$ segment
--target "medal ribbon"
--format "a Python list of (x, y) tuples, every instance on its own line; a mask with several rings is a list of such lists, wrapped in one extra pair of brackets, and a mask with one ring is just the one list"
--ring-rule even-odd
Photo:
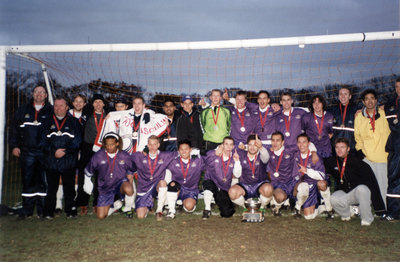
[(279, 158), (276, 168), (275, 172), (278, 172), (282, 159), (284, 152), (284, 150), (283, 150)]
[(338, 157), (337, 160), (337, 166), (340, 173), (340, 179), (341, 183), (343, 181), (343, 177), (345, 170), (347, 160), (347, 156), (346, 156), (343, 161), (343, 165), (341, 170), (338, 160)]
[(347, 110), (347, 108), (349, 104), (346, 104), (344, 111), (344, 113), (342, 113), (342, 105), (340, 102), (339, 107), (340, 105), (340, 109), (342, 120), (342, 124), (345, 125), (345, 121)]
[(103, 120), (104, 120), (103, 117), (103, 111), (101, 114), (99, 123), (97, 120), (97, 117), (95, 112), (93, 112), (94, 119), (97, 132), (98, 133), (99, 133), (102, 126)]
[(221, 158), (223, 168), (224, 178), (225, 180), (227, 175), (227, 174), (229, 170), (229, 165), (231, 160), (231, 156), (229, 156), (229, 159), (227, 164), (225, 167), (225, 163), (222, 155)]
[(218, 107), (217, 114), (216, 118), (215, 119), (214, 110), (211, 110), (213, 119), (215, 126), (217, 125), (218, 117), (219, 117), (220, 107)]
[(284, 118), (286, 129), (286, 131), (289, 132), (290, 128), (290, 124), (292, 111), (290, 109), (289, 114), (288, 120), (287, 118), (284, 114)]
[(373, 117), (370, 116), (368, 112), (367, 113), (368, 117), (370, 120), (370, 122), (373, 132), (375, 131), (375, 119), (376, 109), (374, 109), (373, 113)]
[(318, 120), (315, 113), (313, 114), (316, 125), (317, 127), (318, 133), (321, 137), (322, 132), (324, 119), (325, 115), (323, 114), (321, 119), (321, 123), (319, 126)]
[(58, 121), (56, 117), (55, 116), (54, 114), (53, 117), (53, 118), (56, 125), (58, 131), (61, 131), (61, 129), (64, 125), (66, 121), (67, 117), (66, 115), (63, 121), (62, 120), (61, 127), (58, 123)]
[[(304, 162), (303, 161), (301, 154), (300, 152), (300, 165), (301, 165), (306, 168), (307, 168), (307, 166), (310, 154), (310, 152), (308, 149), (307, 156)], [(305, 175), (303, 174), (305, 173), (301, 172), (303, 176)]]
[[(78, 119), (79, 123), (82, 123), (82, 117), (81, 117)], [(72, 109), (73, 117), (76, 118), (75, 115), (75, 111), (73, 110)]]
[(237, 108), (236, 110), (237, 114), (239, 119), (241, 123), (241, 127), (244, 127), (244, 111), (246, 110), (243, 110), (241, 114), (238, 110)]
[(193, 114), (190, 118), (190, 123), (193, 124)]
[[(259, 115), (261, 126), (263, 129), (267, 119), (267, 117), (270, 107), (268, 107), (268, 108), (264, 116), (265, 117), (261, 117), (261, 111)], [(285, 123), (286, 125), (286, 121), (285, 119)], [(289, 124), (290, 126), (290, 123)]]
[(38, 115), (38, 114), (40, 111), (44, 106), (43, 104), (43, 107), (41, 109), (37, 110), (36, 111), (35, 104), (33, 104), (33, 106), (35, 110), (35, 121), (37, 121)]
[(180, 158), (180, 162), (182, 173), (185, 181), (189, 170), (190, 164), (190, 158), (187, 164), (186, 165), (186, 169), (185, 171), (184, 164), (181, 157)]
[[(109, 172), (110, 176), (113, 172), (114, 168), (118, 152), (117, 150), (115, 157), (113, 159)], [(110, 159), (108, 155), (108, 153), (106, 153), (108, 165), (110, 166)]]
[(136, 127), (135, 120), (133, 117), (133, 132), (137, 132), (138, 129), (140, 125), (140, 121), (139, 121), (137, 126)]
[(151, 164), (151, 160), (149, 156), (150, 155), (147, 155), (149, 168), (151, 177), (152, 178), (154, 174), (156, 167), (158, 159), (158, 155), (159, 157), (158, 153), (155, 159), (154, 164), (154, 165)]
[(250, 167), (252, 171), (252, 174), (254, 177), (255, 173), (255, 164), (257, 156), (256, 155), (253, 161), (254, 162), (250, 161), (250, 160), (248, 156), (247, 155), (247, 159)]

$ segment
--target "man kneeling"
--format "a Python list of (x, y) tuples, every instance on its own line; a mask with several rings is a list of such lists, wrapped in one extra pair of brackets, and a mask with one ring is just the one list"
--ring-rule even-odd
[(95, 172), (98, 172), (98, 182), (97, 180), (99, 194), (97, 208), (97, 216), (99, 219), (103, 219), (111, 214), (122, 206), (122, 202), (118, 200), (114, 202), (115, 196), (119, 198), (125, 195), (125, 206), (131, 208), (133, 204), (133, 195), (134, 191), (132, 186), (133, 174), (136, 170), (136, 166), (129, 154), (121, 150), (122, 146), (122, 142), (116, 133), (109, 133), (104, 136), (102, 143), (103, 148), (92, 157), (85, 169), (85, 178), (84, 189), (86, 193), (91, 194), (93, 189), (93, 185), (91, 178)]

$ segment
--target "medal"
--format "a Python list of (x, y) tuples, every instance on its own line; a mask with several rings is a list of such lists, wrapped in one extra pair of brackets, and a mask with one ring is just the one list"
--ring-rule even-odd
[(289, 133), (290, 128), (291, 116), (292, 112), (290, 109), (289, 113), (289, 117), (287, 119), (285, 115), (283, 116), (285, 123), (286, 130), (285, 134), (288, 138), (290, 135), (290, 131)]
[(374, 132), (375, 130), (375, 119), (376, 109), (374, 109), (372, 118), (367, 111), (368, 118), (370, 119), (371, 130)]
[(276, 178), (279, 177), (279, 173), (277, 172), (276, 172), (273, 174)]
[(222, 180), (224, 182), (228, 181), (227, 180), (225, 176)]
[(319, 136), (318, 135), (318, 140), (321, 140), (322, 136), (322, 132), (324, 120), (325, 115), (324, 112), (321, 119), (321, 123), (319, 125), (318, 120), (316, 115), (315, 113), (313, 114), (317, 129)]
[(245, 130), (245, 127), (241, 127), (240, 130), (241, 132), (245, 132), (246, 128)]
[(38, 121), (36, 120), (33, 121), (34, 124), (38, 124)]
[(237, 115), (241, 123), (241, 127), (240, 130), (241, 132), (245, 132), (244, 121), (245, 116), (244, 115), (244, 109), (241, 114), (238, 110), (239, 109), (236, 109)]
[(285, 136), (289, 137), (290, 136), (290, 132), (285, 132)]
[(284, 154), (284, 149), (281, 153), (281, 156), (280, 154), (279, 158), (275, 171), (275, 173), (273, 174), (276, 178), (279, 177), (279, 173), (278, 172), (282, 159), (282, 158)]
[(340, 183), (343, 184), (344, 180), (343, 182), (343, 179), (340, 179)]
[[(307, 169), (307, 166), (310, 154), (310, 150), (308, 150), (307, 155), (307, 156), (304, 162), (303, 161), (301, 154), (300, 152), (300, 158), (299, 156), (300, 161), (300, 165)], [(303, 177), (304, 175), (303, 171), (302, 173), (301, 171), (302, 175)]]
[(149, 156), (149, 154), (147, 155), (149, 168), (150, 174), (150, 178), (151, 182), (153, 180), (153, 176), (155, 172), (156, 167), (158, 159), (158, 155), (159, 157), (158, 153), (154, 161), (154, 165), (151, 164), (151, 160)]
[(320, 134), (318, 137), (318, 140), (321, 140), (322, 136)]
[(253, 179), (255, 179), (254, 173), (252, 176)]
[(343, 184), (344, 180), (343, 182), (343, 178), (345, 170), (347, 160), (347, 156), (346, 156), (343, 161), (342, 169), (341, 169), (338, 161), (338, 157), (337, 159), (336, 157), (338, 170), (340, 174), (340, 183)]
[(57, 131), (57, 136), (61, 136), (62, 134), (62, 132), (61, 131)]
[(344, 128), (346, 126), (343, 124), (341, 124), (340, 127)]
[(114, 177), (113, 176), (113, 173), (110, 173), (110, 178)]
[(56, 136), (61, 136), (62, 134), (61, 130), (65, 123), (67, 118), (67, 115), (64, 119), (61, 124), (61, 125), (58, 124), (58, 120), (56, 119), (55, 115), (53, 115), (53, 119), (56, 125), (57, 129), (58, 130), (56, 134), (58, 135)]
[[(37, 120), (38, 116), (38, 112), (39, 113), (41, 109), (37, 110), (35, 108), (35, 120), (33, 122), (36, 126), (39, 122)], [(34, 104), (33, 105), (34, 107)]]
[(115, 164), (118, 152), (119, 151), (117, 151), (114, 158), (113, 159), (112, 163), (110, 166), (110, 161), (108, 153), (106, 151), (107, 162), (109, 167), (110, 177), (111, 178), (113, 178), (113, 171)]
[(138, 131), (140, 124), (140, 120), (137, 126), (135, 124), (135, 119), (133, 119), (133, 130), (132, 137), (133, 139), (137, 139), (138, 137)]
[(227, 174), (229, 170), (229, 165), (231, 160), (231, 156), (229, 156), (228, 162), (226, 166), (225, 167), (225, 162), (223, 158), (223, 155), (221, 155), (221, 159), (223, 172), (224, 177), (223, 177), (222, 181), (225, 182), (227, 181)]
[(398, 119), (396, 117), (393, 121), (394, 124), (397, 124), (398, 123)]
[(184, 178), (184, 183), (186, 183), (186, 178)]
[(185, 170), (184, 164), (182, 160), (182, 157), (180, 157), (180, 164), (182, 172), (184, 179), (184, 183), (186, 183), (186, 177), (187, 177), (190, 165), (190, 157), (188, 163), (186, 164), (186, 168)]
[(216, 131), (217, 129), (218, 131), (218, 127), (215, 125), (213, 129)]
[(268, 107), (268, 108), (263, 118), (262, 116), (261, 118), (262, 112), (259, 112), (259, 117), (262, 129), (262, 132), (264, 132), (264, 126), (266, 122), (267, 118), (267, 117), (269, 110), (270, 107)]
[(219, 117), (220, 108), (218, 105), (218, 109), (216, 117), (215, 118), (214, 112), (215, 111), (211, 109), (212, 116), (213, 118), (214, 126), (214, 130), (215, 130), (219, 129), (217, 127), (218, 116)]
[(256, 155), (252, 163), (252, 161), (251, 161), (248, 155), (247, 154), (247, 159), (250, 169), (251, 167), (252, 174), (252, 178), (255, 179), (255, 165), (257, 156)]
[(133, 139), (137, 139), (138, 135), (138, 132), (135, 131), (135, 133), (134, 131), (132, 135)]
[(342, 105), (343, 104), (339, 103), (340, 111), (342, 119), (342, 123), (341, 127), (345, 127), (345, 122), (347, 110), (347, 108), (349, 104), (349, 103), (345, 105), (345, 108), (343, 113), (342, 110)]

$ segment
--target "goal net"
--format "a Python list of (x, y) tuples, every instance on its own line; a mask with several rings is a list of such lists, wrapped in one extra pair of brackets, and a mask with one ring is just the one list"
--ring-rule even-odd
[[(6, 98), (4, 102), (6, 107), (4, 139), (8, 139), (10, 123), (17, 107), (30, 99), (33, 87), (42, 82), (49, 90), (53, 96), (64, 96), (70, 98), (77, 94), (83, 94), (90, 98), (93, 93), (102, 93), (110, 104), (117, 97), (123, 96), (128, 100), (137, 95), (143, 96), (148, 104), (157, 111), (167, 97), (179, 102), (182, 95), (194, 95), (197, 102), (213, 89), (227, 89), (232, 96), (238, 90), (248, 91), (249, 99), (254, 101), (258, 90), (269, 90), (274, 102), (278, 102), (279, 93), (283, 90), (292, 92), (296, 106), (305, 106), (313, 95), (319, 93), (324, 95), (330, 105), (335, 103), (338, 90), (341, 86), (349, 86), (355, 97), (366, 88), (375, 88), (381, 96), (381, 102), (385, 102), (385, 96), (393, 94), (394, 81), (400, 74), (400, 31), (385, 32), (280, 38), (207, 42), (91, 45), (21, 46), (10, 46), (1, 48), (6, 55)], [(2, 203), (11, 204), (18, 201), (21, 188), (18, 161), (9, 154), (10, 150), (5, 142), (4, 157)]]

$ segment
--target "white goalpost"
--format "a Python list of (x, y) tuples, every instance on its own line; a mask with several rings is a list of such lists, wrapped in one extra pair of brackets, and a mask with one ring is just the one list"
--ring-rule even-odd
[[(84, 86), (88, 89), (89, 83), (99, 79), (112, 83), (135, 84), (153, 96), (158, 93), (182, 94), (189, 93), (202, 95), (213, 87), (217, 88), (236, 87), (254, 91), (274, 88), (278, 89), (291, 88), (300, 89), (306, 86), (314, 86), (330, 83), (338, 83), (364, 81), (369, 77), (400, 74), (400, 31), (377, 32), (291, 37), (216, 41), (115, 44), (53, 45), (0, 46), (0, 102), (4, 110), (0, 110), (0, 138), (5, 142), (0, 145), (0, 204), (2, 199), (6, 142), (7, 81), (6, 70), (21, 70), (8, 62), (16, 58), (38, 65), (47, 88), (50, 102), (53, 98), (51, 82), (52, 78), (64, 88)], [(118, 89), (111, 85), (107, 90), (114, 95), (118, 95)], [(364, 45), (368, 45), (368, 51), (359, 51)], [(336, 50), (332, 45), (343, 44)], [(383, 45), (377, 44), (384, 41), (389, 44)], [(370, 72), (378, 72), (375, 76)]]

